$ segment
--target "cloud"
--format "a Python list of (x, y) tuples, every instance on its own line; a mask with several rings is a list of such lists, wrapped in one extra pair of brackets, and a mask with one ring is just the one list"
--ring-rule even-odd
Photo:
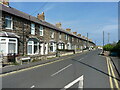
[(110, 32), (115, 31), (113, 30), (118, 30), (118, 25), (107, 25), (103, 27), (103, 31)]
[(114, 25), (107, 25), (99, 27), (99, 29), (92, 32), (92, 33), (96, 34), (96, 33), (100, 34), (99, 33), (104, 31), (105, 32), (113, 33), (117, 31), (118, 31), (118, 25), (112, 24)]
[(104, 30), (105, 36), (105, 44), (109, 43), (108, 42), (108, 33), (110, 33), (110, 43), (111, 43), (118, 40), (118, 25), (116, 24), (111, 25), (113, 24), (109, 25), (106, 25), (101, 27), (97, 30), (91, 32), (92, 34), (91, 38), (92, 36), (92, 38), (97, 40), (98, 43), (102, 45), (103, 32)]

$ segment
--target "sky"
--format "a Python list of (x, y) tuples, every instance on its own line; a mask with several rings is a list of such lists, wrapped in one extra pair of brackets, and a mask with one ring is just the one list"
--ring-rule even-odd
[(108, 33), (110, 33), (110, 43), (117, 42), (118, 40), (118, 3), (116, 2), (12, 2), (11, 1), (10, 6), (26, 13), (36, 17), (38, 13), (40, 13), (44, 12), (45, 14), (45, 19), (46, 21), (55, 25), (56, 23), (61, 22), (62, 24), (62, 29), (71, 28), (72, 32), (75, 31), (76, 31), (86, 37), (88, 32), (88, 37), (94, 41), (92, 42), (96, 42), (97, 45), (102, 45), (102, 37), (103, 30), (105, 33), (105, 44), (109, 43), (108, 42)]

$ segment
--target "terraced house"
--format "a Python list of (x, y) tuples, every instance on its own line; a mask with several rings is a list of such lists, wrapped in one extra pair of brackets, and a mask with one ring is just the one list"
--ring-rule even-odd
[(44, 12), (42, 14), (38, 14), (37, 17), (33, 17), (33, 16), (27, 14), (15, 9), (15, 8), (10, 7), (8, 2), (4, 2), (3, 4), (0, 4), (0, 10), (2, 13), (0, 20), (0, 52), (5, 56), (6, 56), (10, 53), (14, 53), (20, 56), (29, 55), (33, 55), (31, 56), (38, 55), (46, 55), (55, 54), (58, 49), (62, 49), (73, 50), (78, 51), (83, 49), (87, 47), (86, 45), (87, 41), (90, 48), (92, 46), (96, 46), (95, 45), (92, 41), (87, 38), (81, 36), (81, 34), (77, 34), (77, 32), (71, 32), (71, 29), (67, 28), (66, 30), (62, 29), (62, 27), (61, 23), (57, 23), (56, 25), (51, 24), (45, 21), (45, 17)]

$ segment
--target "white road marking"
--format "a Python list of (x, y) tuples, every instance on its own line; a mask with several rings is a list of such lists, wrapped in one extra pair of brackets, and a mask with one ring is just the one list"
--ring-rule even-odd
[(81, 76), (75, 80), (64, 87), (64, 89), (68, 89), (69, 88), (78, 82), (79, 82), (78, 87), (79, 88), (83, 88), (83, 82), (84, 78), (83, 75)]
[(34, 88), (35, 86), (34, 85), (29, 88)]
[(79, 82), (78, 87), (79, 88), (81, 88), (82, 90), (83, 86), (83, 75), (82, 75)]
[(51, 75), (52, 76), (56, 75), (57, 74), (71, 66), (73, 64), (69, 64), (69, 65), (63, 68), (57, 72)]
[(86, 56), (78, 60), (79, 61), (80, 61), (87, 57), (87, 54)]
[(85, 59), (83, 58), (82, 58), (77, 61), (79, 61)]

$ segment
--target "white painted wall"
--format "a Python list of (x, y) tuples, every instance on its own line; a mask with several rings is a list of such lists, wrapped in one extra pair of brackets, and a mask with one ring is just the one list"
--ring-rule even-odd
[(58, 45), (58, 49), (61, 49), (61, 47), (59, 43)]
[(71, 44), (72, 43), (68, 43), (69, 47), (68, 45), (68, 48), (70, 51), (72, 49)]
[(65, 49), (68, 49), (67, 44), (65, 44)]
[(48, 54), (48, 43), (46, 43), (45, 46), (46, 47), (45, 54)]
[(43, 55), (44, 55), (44, 43), (41, 43), (40, 46), (41, 46), (40, 50), (40, 54)]
[(56, 52), (57, 46), (55, 42), (53, 45), (53, 52)]

